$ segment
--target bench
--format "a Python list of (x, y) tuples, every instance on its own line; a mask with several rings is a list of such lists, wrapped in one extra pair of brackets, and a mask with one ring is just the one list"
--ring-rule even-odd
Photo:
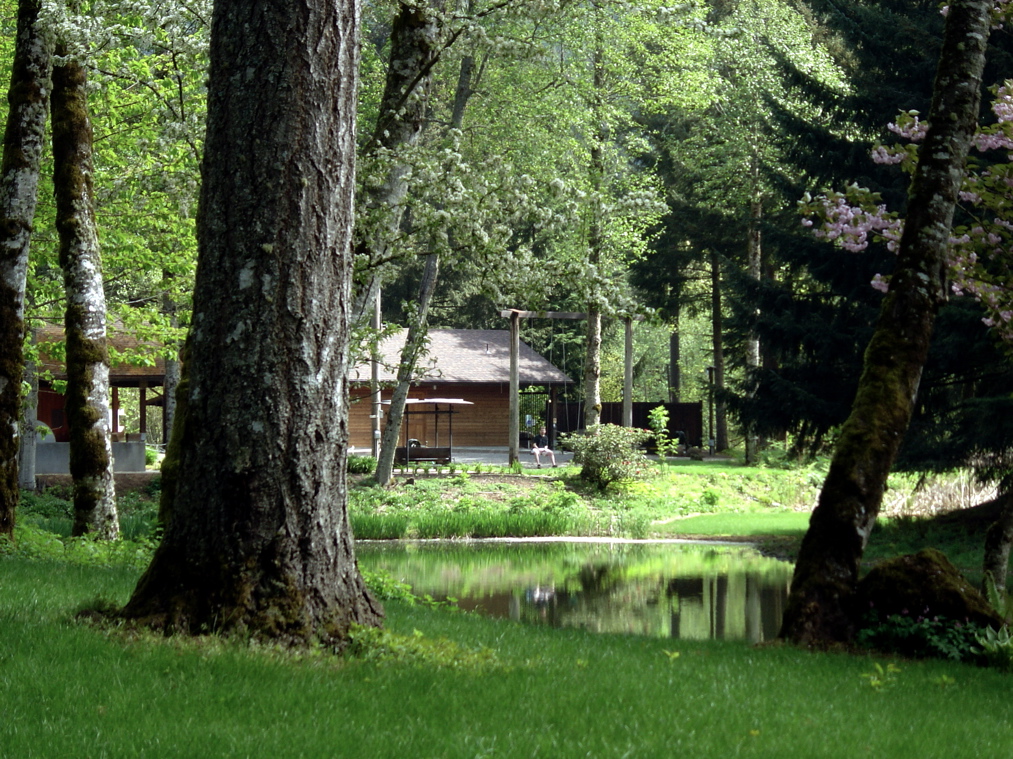
[(423, 462), (441, 464), (449, 464), (451, 460), (451, 448), (447, 447), (398, 447), (395, 452), (394, 463), (402, 465), (409, 463), (419, 463)]

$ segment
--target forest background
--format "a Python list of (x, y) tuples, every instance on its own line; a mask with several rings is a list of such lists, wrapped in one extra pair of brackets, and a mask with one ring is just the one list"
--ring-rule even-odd
[[(356, 296), (363, 331), (371, 297), (380, 289), (385, 324), (505, 329), (501, 308), (589, 312), (603, 316), (601, 354), (583, 323), (531, 320), (521, 338), (584, 384), (574, 397), (589, 399), (597, 374), (601, 399), (620, 401), (622, 389), (622, 315), (648, 316), (635, 324), (634, 400), (693, 400), (716, 396), (716, 447), (731, 448), (750, 436), (787, 438), (799, 454), (823, 451), (847, 414), (882, 293), (869, 285), (876, 274), (889, 275), (893, 257), (886, 240), (875, 240), (861, 256), (841, 249), (802, 226), (797, 203), (804, 195), (857, 182), (903, 213), (907, 178), (897, 167), (872, 163), (869, 152), (895, 137), (887, 127), (899, 112), (926, 111), (944, 21), (936, 4), (921, 2), (784, 2), (765, 0), (668, 5), (661, 3), (430, 0), (422, 3), (365, 3), (360, 93)], [(185, 330), (196, 255), (194, 225), (203, 135), (209, 4), (94, 2), (71, 11), (58, 4), (43, 6), (48, 24), (71, 30), (89, 74), (89, 106), (95, 133), (95, 200), (110, 321), (176, 351)], [(972, 297), (953, 298), (942, 313), (901, 464), (920, 469), (947, 468), (980, 458), (984, 425), (1010, 388), (1009, 365), (997, 332), (983, 326), (984, 308)], [(50, 170), (44, 169), (32, 245), (27, 303), (31, 323), (61, 322), (63, 296)], [(986, 82), (997, 83), (1008, 66), (1009, 34), (996, 30)], [(2, 65), (10, 66), (16, 3), (3, 0)]]

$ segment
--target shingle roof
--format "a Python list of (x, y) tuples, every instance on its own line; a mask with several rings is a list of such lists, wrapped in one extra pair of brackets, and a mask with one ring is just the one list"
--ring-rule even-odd
[[(434, 384), (447, 383), (509, 383), (510, 354), (508, 330), (433, 329), (429, 333), (428, 353), (421, 361), (421, 369), (415, 380)], [(571, 384), (572, 380), (521, 340), (519, 354), (519, 379), (521, 385)], [(381, 342), (382, 364), (380, 370), (380, 382), (396, 381), (396, 367), (408, 330), (402, 330)], [(355, 366), (350, 378), (352, 382), (368, 382), (370, 378), (370, 366), (368, 361)]]
[[(107, 337), (110, 348), (122, 354), (147, 355), (148, 365), (143, 365), (139, 360), (134, 363), (118, 363), (110, 366), (110, 386), (137, 387), (142, 381), (149, 385), (160, 385), (164, 382), (165, 368), (165, 361), (158, 353), (158, 346), (148, 343), (143, 343), (118, 325), (108, 326)], [(46, 349), (45, 343), (64, 343), (64, 327), (50, 324), (38, 328), (37, 337), (40, 347), (40, 353), (42, 368), (49, 371), (55, 379), (66, 379), (66, 374), (63, 349), (51, 352)]]

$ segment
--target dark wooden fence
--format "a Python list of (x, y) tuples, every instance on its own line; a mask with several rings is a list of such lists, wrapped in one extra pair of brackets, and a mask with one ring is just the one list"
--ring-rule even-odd
[[(634, 427), (649, 429), (648, 412), (660, 405), (664, 405), (669, 414), (668, 433), (670, 437), (684, 439), (687, 444), (694, 446), (702, 446), (704, 438), (703, 406), (702, 402), (684, 403), (633, 402), (632, 407), (632, 421)], [(580, 402), (562, 402), (557, 404), (557, 433), (574, 432), (584, 427), (584, 404)], [(622, 424), (622, 402), (617, 402), (602, 403), (601, 422), (618, 425)]]

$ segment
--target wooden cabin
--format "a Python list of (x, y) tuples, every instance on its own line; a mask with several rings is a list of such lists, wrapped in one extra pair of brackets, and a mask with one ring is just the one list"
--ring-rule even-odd
[[(159, 347), (142, 343), (121, 328), (111, 327), (106, 338), (114, 355), (145, 356), (144, 364), (119, 361), (110, 366), (111, 410), (113, 453), (116, 472), (145, 471), (145, 443), (147, 435), (146, 413), (140, 415), (140, 430), (127, 434), (119, 423), (120, 397), (123, 392), (137, 392), (140, 407), (159, 406), (164, 408), (161, 392), (165, 379), (164, 359), (159, 355)], [(60, 326), (46, 325), (36, 332), (41, 359), (37, 414), (38, 421), (52, 432), (38, 439), (36, 450), (36, 473), (41, 474), (60, 474), (69, 472), (69, 428), (66, 420), (64, 395), (54, 389), (54, 381), (67, 380), (63, 358), (64, 329)]]
[[(456, 406), (419, 404), (407, 409), (401, 437), (403, 445), (408, 439), (418, 440), (423, 445), (446, 445), (452, 424), (454, 446), (491, 446), (504, 447), (509, 445), (509, 383), (510, 355), (508, 330), (433, 329), (429, 333), (428, 353), (421, 361), (409, 395), (413, 399), (454, 398), (473, 404)], [(536, 388), (544, 394), (548, 418), (553, 418), (557, 394), (560, 389), (574, 383), (564, 373), (521, 341), (519, 357), (520, 390)], [(372, 364), (366, 361), (354, 367), (350, 377), (351, 397), (349, 420), (350, 444), (356, 448), (370, 448), (372, 443), (371, 405), (369, 391)], [(389, 400), (396, 380), (397, 365), (407, 332), (402, 330), (381, 343), (379, 371), (382, 400)]]

